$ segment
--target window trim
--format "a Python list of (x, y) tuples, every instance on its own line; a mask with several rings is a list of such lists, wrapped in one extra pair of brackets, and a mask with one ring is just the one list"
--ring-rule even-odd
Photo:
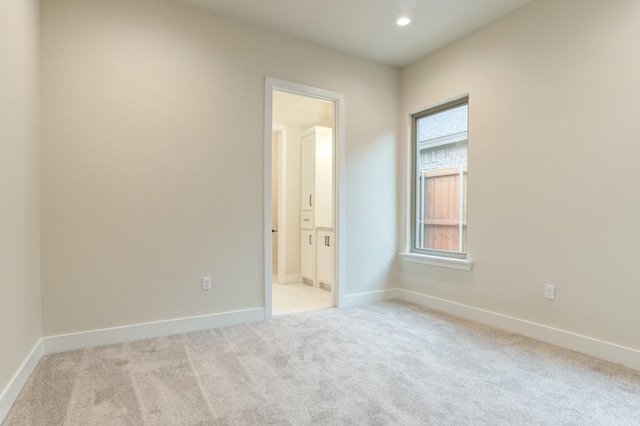
[(434, 256), (415, 253), (403, 252), (398, 254), (404, 262), (414, 263), (453, 269), (465, 271), (471, 271), (473, 264), (473, 262), (466, 259), (462, 259), (439, 256)]
[[(435, 266), (450, 267), (456, 269), (470, 270), (472, 264), (468, 259), (468, 244), (466, 252), (462, 253), (429, 249), (417, 249), (415, 245), (416, 231), (417, 176), (418, 162), (417, 155), (419, 142), (417, 135), (417, 121), (421, 118), (463, 105), (469, 105), (469, 95), (466, 94), (421, 110), (410, 115), (410, 132), (411, 136), (410, 151), (410, 191), (409, 204), (410, 214), (408, 249), (406, 253), (400, 253), (403, 260), (408, 262), (429, 264)], [(456, 142), (468, 141), (468, 129), (466, 138), (460, 138), (459, 134), (447, 135), (433, 145), (433, 147)], [(448, 137), (454, 140), (447, 141)]]

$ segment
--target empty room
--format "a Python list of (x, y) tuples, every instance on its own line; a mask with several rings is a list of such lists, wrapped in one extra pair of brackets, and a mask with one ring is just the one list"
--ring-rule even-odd
[(640, 424), (640, 274), (634, 264), (640, 257), (640, 177), (636, 169), (640, 151), (640, 55), (640, 3), (636, 0), (135, 0), (15, 0), (0, 3), (0, 423), (4, 425), (419, 425)]

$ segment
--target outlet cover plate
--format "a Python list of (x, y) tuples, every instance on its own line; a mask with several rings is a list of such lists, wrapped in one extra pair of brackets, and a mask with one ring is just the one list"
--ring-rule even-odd
[(555, 287), (554, 285), (546, 284), (545, 287), (544, 298), (550, 300), (554, 300), (555, 298)]
[(212, 282), (211, 277), (203, 277), (202, 280), (202, 290), (206, 291), (207, 290), (211, 290), (212, 286)]

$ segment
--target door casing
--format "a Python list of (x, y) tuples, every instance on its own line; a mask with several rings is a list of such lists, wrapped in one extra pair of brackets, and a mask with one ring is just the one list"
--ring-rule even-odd
[(264, 151), (264, 224), (264, 312), (267, 319), (272, 317), (272, 242), (271, 238), (272, 214), (272, 189), (271, 184), (272, 160), (273, 106), (273, 94), (276, 90), (319, 99), (332, 102), (334, 106), (333, 145), (333, 223), (335, 248), (334, 253), (334, 275), (332, 295), (332, 306), (339, 308), (344, 305), (345, 266), (345, 239), (344, 226), (346, 221), (345, 204), (346, 193), (345, 170), (345, 98), (343, 94), (307, 85), (291, 82), (266, 76), (265, 83)]

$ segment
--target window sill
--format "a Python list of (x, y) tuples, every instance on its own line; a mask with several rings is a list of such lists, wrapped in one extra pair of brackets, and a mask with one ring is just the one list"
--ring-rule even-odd
[(406, 262), (430, 265), (431, 266), (436, 266), (446, 268), (466, 271), (470, 271), (473, 265), (473, 262), (467, 260), (448, 258), (433, 256), (411, 253), (399, 253), (400, 257)]

